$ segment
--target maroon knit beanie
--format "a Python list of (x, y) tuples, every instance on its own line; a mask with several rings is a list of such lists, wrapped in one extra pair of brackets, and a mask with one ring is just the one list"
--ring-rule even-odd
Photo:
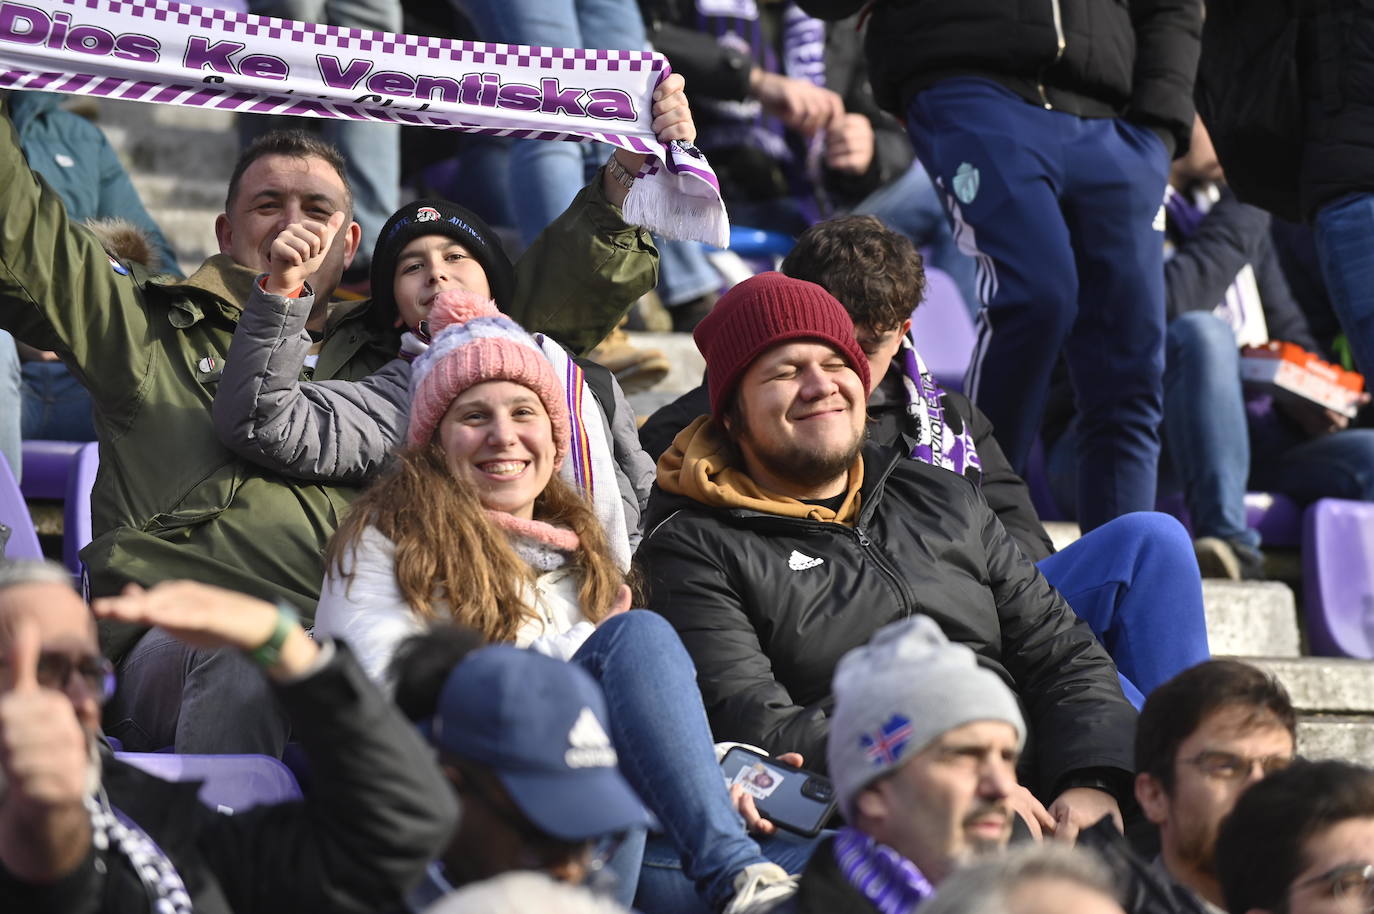
[(866, 396), (870, 379), (868, 361), (855, 339), (853, 321), (842, 305), (821, 286), (776, 272), (764, 272), (741, 282), (725, 293), (694, 331), (694, 339), (706, 362), (712, 415), (719, 418), (742, 375), (763, 352), (781, 343), (797, 340), (816, 340), (833, 346), (859, 375)]

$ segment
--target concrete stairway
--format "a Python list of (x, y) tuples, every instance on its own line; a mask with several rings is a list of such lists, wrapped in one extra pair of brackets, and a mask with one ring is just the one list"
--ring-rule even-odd
[[(1316, 757), (1342, 757), (1374, 765), (1374, 663), (1303, 656), (1298, 613), (1292, 589), (1281, 583), (1232, 583), (1203, 582), (1208, 628), (1213, 654), (1243, 657), (1273, 671), (1287, 685), (1302, 716), (1299, 735), (1301, 751)], [(99, 122), (126, 163), (147, 206), (176, 249), (183, 269), (189, 271), (218, 249), (213, 230), (215, 217), (223, 210), (223, 194), (239, 146), (232, 115), (223, 112), (101, 100), (98, 104)], [(645, 416), (700, 382), (703, 362), (688, 334), (631, 334), (636, 345), (663, 350), (675, 367), (659, 387), (629, 397), (638, 412)], [(1075, 524), (1050, 524), (1051, 534), (1060, 546), (1078, 536)]]

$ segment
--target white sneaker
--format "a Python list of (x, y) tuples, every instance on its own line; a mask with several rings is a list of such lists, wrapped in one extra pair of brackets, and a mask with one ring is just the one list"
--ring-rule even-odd
[(773, 863), (758, 863), (747, 867), (736, 875), (734, 882), (736, 893), (722, 914), (764, 914), (793, 896), (798, 889), (798, 877), (789, 874), (781, 867)]

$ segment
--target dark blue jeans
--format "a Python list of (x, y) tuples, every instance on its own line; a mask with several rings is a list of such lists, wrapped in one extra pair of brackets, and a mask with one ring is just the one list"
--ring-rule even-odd
[(919, 93), (908, 108), (908, 129), (918, 157), (941, 192), (960, 248), (977, 252), (980, 299), (979, 338), (964, 389), (991, 420), (1012, 466), (1022, 473), (1041, 424), (1052, 368), (1063, 353), (1082, 419), (1078, 451), (1079, 523), (1087, 531), (1117, 516), (1155, 507), (1165, 325), (1161, 229), (1156, 227), (1169, 163), (1164, 142), (1149, 130), (1122, 119), (1090, 119), (1038, 108), (989, 80), (950, 77)]
[(619, 756), (622, 774), (658, 819), (663, 833), (680, 856), (682, 869), (701, 897), (718, 910), (734, 895), (734, 877), (747, 866), (768, 861), (757, 843), (748, 835), (726, 789), (696, 682), (695, 667), (672, 626), (658, 614), (636, 609), (603, 622), (572, 658), (601, 683), (607, 701), (613, 740)]
[(1349, 341), (1357, 367), (1368, 378), (1374, 377), (1374, 194), (1362, 193), (1339, 199), (1322, 208), (1315, 217), (1315, 238), (1322, 271), (1332, 305)]

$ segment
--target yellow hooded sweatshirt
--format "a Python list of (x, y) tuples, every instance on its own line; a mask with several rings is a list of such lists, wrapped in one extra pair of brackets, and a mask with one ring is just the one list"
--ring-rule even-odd
[(864, 472), (863, 458), (859, 455), (849, 471), (846, 495), (838, 510), (812, 504), (765, 489), (748, 476), (744, 470), (731, 465), (731, 450), (722, 431), (709, 416), (701, 416), (677, 434), (670, 448), (662, 454), (657, 464), (657, 480), (660, 487), (670, 493), (686, 496), (709, 506), (732, 509), (741, 508), (777, 515), (853, 526), (859, 513), (861, 488)]

